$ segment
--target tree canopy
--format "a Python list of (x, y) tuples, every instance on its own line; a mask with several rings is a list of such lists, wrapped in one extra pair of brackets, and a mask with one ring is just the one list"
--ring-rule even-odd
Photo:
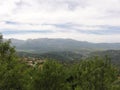
[(54, 60), (46, 60), (45, 63), (41, 64), (35, 64), (32, 66), (27, 65), (29, 64), (22, 62), (24, 61), (17, 57), (15, 49), (10, 43), (11, 43), (10, 40), (4, 40), (1, 34), (0, 37), (0, 90), (120, 90), (120, 82), (119, 69), (113, 65), (108, 57), (102, 58), (98, 57), (90, 58), (86, 60), (83, 60), (78, 63), (71, 64), (69, 65), (64, 63), (58, 62)]

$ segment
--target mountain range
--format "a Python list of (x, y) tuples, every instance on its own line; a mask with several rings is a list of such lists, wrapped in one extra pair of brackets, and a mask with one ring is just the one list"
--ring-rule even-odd
[(23, 40), (11, 39), (13, 47), (14, 46), (15, 46), (17, 51), (31, 52), (38, 53), (56, 52), (57, 51), (67, 51), (82, 52), (96, 51), (107, 50), (120, 50), (120, 43), (93, 43), (81, 41), (78, 41), (70, 39), (54, 39), (42, 38), (40, 39), (33, 39)]
[(32, 57), (45, 59), (46, 58), (62, 61), (69, 61), (67, 62), (79, 60), (95, 56), (98, 56), (103, 57), (107, 55), (111, 58), (112, 63), (117, 64), (115, 65), (120, 65), (120, 43), (94, 43), (79, 41), (74, 40), (70, 39), (53, 39), (43, 38), (41, 39), (35, 39), (23, 40), (11, 39), (12, 43), (12, 45), (16, 47), (17, 52), (18, 56), (23, 57)]

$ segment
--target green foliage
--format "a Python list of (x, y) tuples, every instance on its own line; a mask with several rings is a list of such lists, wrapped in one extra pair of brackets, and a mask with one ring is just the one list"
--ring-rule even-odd
[(98, 51), (90, 53), (89, 57), (90, 55), (90, 57), (94, 56), (105, 57), (106, 55), (110, 57), (112, 64), (114, 64), (118, 66), (119, 68), (120, 66), (120, 50), (107, 50), (103, 51)]
[(21, 61), (16, 55), (15, 48), (10, 45), (10, 41), (4, 41), (1, 35), (0, 36), (0, 90), (120, 90), (120, 80), (119, 71), (116, 67), (112, 65), (110, 60), (108, 57), (102, 58), (94, 57), (96, 58), (90, 58), (86, 60), (81, 61), (78, 63), (74, 63), (72, 66), (70, 63), (70, 65), (63, 63), (63, 64), (59, 62), (51, 60), (46, 61), (43, 65), (35, 64), (33, 66), (29, 66)]
[(32, 90), (118, 90), (120, 89), (119, 85), (120, 85), (118, 78), (118, 69), (112, 65), (109, 58), (108, 57), (104, 58), (100, 58), (96, 57), (88, 60), (84, 60), (77, 64), (72, 65), (68, 66), (64, 65), (54, 61), (47, 61), (40, 70), (40, 68), (37, 68), (35, 72), (38, 72), (35, 74), (34, 75), (32, 84), (33, 86)]
[(13, 48), (10, 44), (10, 40), (8, 41), (3, 41), (3, 39), (1, 35), (0, 38), (0, 90), (24, 90), (26, 84), (24, 78), (24, 73), (26, 72), (25, 69), (26, 68), (25, 64), (20, 61), (16, 56), (15, 50), (14, 47)]
[(35, 75), (33, 81), (34, 79), (33, 84), (33, 88), (36, 90), (67, 90), (67, 89), (65, 81), (66, 78), (65, 75), (66, 77), (65, 73), (66, 75), (63, 65), (57, 62), (53, 61), (48, 61), (44, 63), (42, 68), (40, 69), (39, 67), (37, 71), (37, 75)]
[(109, 61), (106, 57), (103, 61), (103, 57), (102, 59), (100, 58), (92, 58), (92, 60), (89, 60), (83, 61), (79, 64), (76, 67), (75, 65), (75, 69), (76, 73), (73, 76), (75, 79), (77, 85), (76, 86), (82, 89), (79, 90), (111, 90), (112, 83), (116, 80), (117, 80), (118, 72), (118, 71), (115, 67), (111, 65), (110, 60)]

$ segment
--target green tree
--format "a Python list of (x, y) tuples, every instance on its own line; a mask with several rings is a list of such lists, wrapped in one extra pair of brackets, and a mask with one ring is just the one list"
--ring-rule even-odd
[(92, 58), (92, 60), (85, 60), (81, 61), (78, 65), (75, 66), (74, 70), (75, 72), (73, 76), (74, 80), (74, 81), (77, 85), (76, 86), (76, 90), (111, 90), (112, 88), (112, 86), (113, 82), (117, 80), (118, 72), (118, 70), (111, 64), (109, 59), (107, 58)]
[(0, 90), (120, 90), (120, 83), (119, 72), (117, 68), (111, 64), (111, 62), (109, 58), (108, 57), (102, 58), (94, 57), (96, 58), (88, 58), (90, 59), (80, 61), (80, 63), (76, 64), (75, 62), (72, 66), (71, 64), (69, 65), (64, 63), (62, 64), (59, 62), (51, 60), (46, 61), (44, 64), (40, 65), (35, 63), (33, 66), (29, 66), (20, 60), (16, 55), (15, 49), (14, 48), (11, 44), (10, 40), (3, 40), (3, 38), (1, 34), (0, 37)]
[(36, 74), (33, 78), (34, 78), (33, 81), (34, 79), (33, 83), (33, 86), (34, 90), (67, 90), (67, 86), (65, 82), (66, 78), (65, 68), (64, 70), (63, 65), (55, 61), (49, 60), (51, 61), (46, 61), (43, 65), (43, 66), (40, 70), (40, 68), (37, 69), (37, 73)]
[(0, 90), (24, 90), (27, 83), (25, 81), (24, 76), (26, 72), (25, 69), (26, 67), (24, 63), (23, 63), (17, 58), (16, 53), (14, 47), (13, 48), (10, 44), (10, 40), (6, 41), (8, 40), (3, 40), (3, 38), (1, 34), (0, 36)]

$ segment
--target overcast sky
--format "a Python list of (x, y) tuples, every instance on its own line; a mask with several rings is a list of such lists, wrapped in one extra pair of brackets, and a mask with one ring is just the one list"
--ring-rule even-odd
[(4, 36), (4, 38), (15, 38), (19, 39), (38, 38), (69, 38), (78, 40), (82, 41), (97, 42), (120, 42), (120, 0), (0, 0), (0, 31)]

